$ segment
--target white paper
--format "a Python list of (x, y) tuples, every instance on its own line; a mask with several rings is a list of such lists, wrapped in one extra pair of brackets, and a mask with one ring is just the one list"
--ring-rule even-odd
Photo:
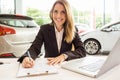
[(57, 68), (55, 66), (49, 65), (47, 64), (47, 60), (44, 58), (40, 58), (42, 59), (36, 59), (35, 61), (35, 65), (31, 68), (25, 68), (21, 66), (23, 65), (20, 64), (17, 75), (17, 77), (31, 76), (39, 75), (46, 74), (58, 73), (57, 72)]

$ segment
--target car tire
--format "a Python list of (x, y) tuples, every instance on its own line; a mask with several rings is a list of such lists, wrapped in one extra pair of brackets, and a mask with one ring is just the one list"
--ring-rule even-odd
[(88, 39), (84, 41), (84, 46), (87, 54), (92, 55), (94, 55), (100, 52), (101, 46), (99, 42), (97, 40), (93, 39)]

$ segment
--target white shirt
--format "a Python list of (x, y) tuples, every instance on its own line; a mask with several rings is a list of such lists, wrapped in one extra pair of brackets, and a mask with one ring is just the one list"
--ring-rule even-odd
[(58, 50), (60, 52), (62, 41), (63, 36), (64, 28), (59, 32), (55, 26), (55, 28), (56, 40), (57, 40)]

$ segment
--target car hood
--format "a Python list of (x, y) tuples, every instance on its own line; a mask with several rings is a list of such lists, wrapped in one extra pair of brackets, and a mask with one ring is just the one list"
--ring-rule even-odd
[(87, 34), (97, 32), (95, 31), (99, 31), (101, 30), (91, 29), (93, 30), (86, 31), (78, 35), (83, 36)]

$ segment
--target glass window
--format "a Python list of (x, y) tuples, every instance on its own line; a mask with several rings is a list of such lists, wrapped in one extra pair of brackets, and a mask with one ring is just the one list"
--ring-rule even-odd
[(14, 5), (14, 0), (0, 0), (0, 13), (10, 13), (10, 14), (14, 13), (15, 8)]
[(0, 23), (6, 25), (14, 27), (23, 28), (32, 28), (38, 26), (33, 20), (26, 20), (22, 19), (24, 20), (20, 19), (0, 19)]

